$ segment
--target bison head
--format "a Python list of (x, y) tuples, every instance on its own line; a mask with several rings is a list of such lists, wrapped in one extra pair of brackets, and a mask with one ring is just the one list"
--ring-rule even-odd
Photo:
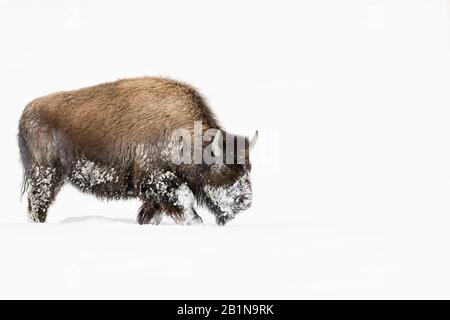
[(251, 140), (238, 136), (226, 134), (224, 139), (222, 139), (222, 133), (218, 130), (211, 145), (211, 153), (217, 161), (211, 164), (210, 171), (206, 178), (204, 186), (205, 201), (211, 211), (215, 214), (217, 223), (223, 225), (234, 218), (236, 214), (249, 208), (252, 203), (252, 191), (250, 177), (251, 165), (249, 159), (249, 153), (254, 146), (258, 136), (258, 131)]

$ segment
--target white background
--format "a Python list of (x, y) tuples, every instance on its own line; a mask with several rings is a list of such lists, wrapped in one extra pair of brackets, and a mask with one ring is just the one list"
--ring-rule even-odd
[[(449, 252), (450, 194), (449, 4), (446, 0), (270, 1), (14, 1), (0, 0), (0, 116), (1, 144), (0, 189), (0, 298), (395, 298), (450, 298)], [(20, 201), (21, 168), (16, 138), (19, 113), (30, 100), (55, 91), (68, 90), (121, 78), (144, 75), (164, 75), (191, 83), (204, 94), (225, 128), (232, 132), (250, 135), (258, 128), (261, 136), (253, 156), (254, 205), (225, 227), (217, 227), (208, 211), (200, 211), (207, 225), (199, 227), (176, 227), (169, 220), (157, 227), (134, 225), (138, 202), (101, 202), (68, 186), (63, 189), (49, 212), (48, 223), (42, 225), (26, 223), (26, 200)]]

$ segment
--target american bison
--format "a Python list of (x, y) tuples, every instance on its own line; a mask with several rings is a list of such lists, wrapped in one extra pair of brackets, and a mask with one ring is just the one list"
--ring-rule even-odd
[(234, 218), (237, 213), (250, 207), (252, 200), (249, 154), (257, 139), (257, 132), (252, 139), (228, 133), (221, 126), (201, 95), (189, 85), (169, 79), (157, 77), (143, 77), (132, 79), (126, 79), (71, 91), (58, 92), (35, 99), (26, 106), (20, 119), (18, 139), (24, 174), (24, 192), (28, 192), (28, 218), (34, 222), (45, 222), (48, 209), (63, 184), (69, 182), (82, 191), (93, 194), (102, 199), (123, 199), (138, 198), (143, 202), (136, 221), (140, 224), (159, 224), (164, 214), (170, 216), (178, 223), (184, 224), (201, 223), (201, 219), (194, 209), (194, 205), (204, 205), (212, 211), (219, 226)]

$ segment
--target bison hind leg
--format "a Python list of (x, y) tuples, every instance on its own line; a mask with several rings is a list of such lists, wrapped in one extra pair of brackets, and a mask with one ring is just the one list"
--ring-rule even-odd
[(63, 183), (63, 179), (61, 174), (55, 165), (33, 165), (26, 173), (25, 177), (28, 191), (28, 219), (32, 222), (45, 222), (47, 215), (48, 208), (54, 200)]

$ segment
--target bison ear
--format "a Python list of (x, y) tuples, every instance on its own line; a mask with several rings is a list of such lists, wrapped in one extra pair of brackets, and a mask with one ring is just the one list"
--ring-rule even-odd
[(254, 147), (258, 139), (258, 131), (257, 129), (252, 139), (249, 144), (249, 151), (251, 151)]
[(212, 143), (212, 150), (215, 156), (218, 157), (222, 154), (222, 149), (220, 146), (220, 139), (221, 135), (222, 135), (220, 130), (218, 130), (216, 134)]

